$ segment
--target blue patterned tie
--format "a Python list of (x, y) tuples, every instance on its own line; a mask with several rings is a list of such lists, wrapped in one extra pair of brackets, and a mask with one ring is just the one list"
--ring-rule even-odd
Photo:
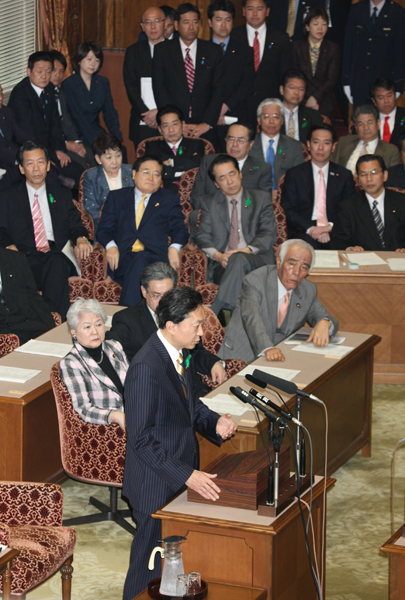
[(269, 140), (269, 145), (266, 154), (266, 162), (271, 165), (272, 169), (273, 186), (272, 189), (276, 191), (277, 187), (275, 183), (274, 169), (275, 159), (275, 155), (273, 147), (274, 142), (273, 138)]
[(384, 225), (382, 221), (380, 213), (377, 207), (378, 202), (374, 199), (373, 205), (372, 212), (375, 224), (380, 238), (383, 249), (385, 248), (384, 233)]

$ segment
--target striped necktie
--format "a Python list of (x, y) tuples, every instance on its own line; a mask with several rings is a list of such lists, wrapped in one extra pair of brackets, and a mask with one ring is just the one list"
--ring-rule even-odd
[(34, 230), (35, 242), (37, 250), (45, 253), (49, 251), (50, 249), (46, 234), (38, 199), (38, 195), (36, 192), (34, 195), (34, 201), (32, 211), (33, 224)]
[[(186, 48), (186, 56), (184, 61), (188, 86), (190, 94), (192, 93), (194, 84), (195, 71), (192, 59), (190, 55), (190, 48)], [(189, 119), (192, 115), (192, 108), (190, 105), (189, 112)]]
[(183, 360), (183, 356), (181, 352), (180, 352), (177, 360), (176, 367), (176, 368), (185, 397), (188, 398), (187, 393), (185, 377), (184, 373)]
[(253, 44), (254, 58), (254, 66), (256, 73), (260, 65), (260, 44), (258, 38), (258, 33), (256, 30)]
[(373, 203), (372, 213), (374, 220), (380, 239), (383, 249), (385, 248), (384, 233), (384, 225), (382, 221), (380, 213), (377, 207), (378, 203), (375, 199)]

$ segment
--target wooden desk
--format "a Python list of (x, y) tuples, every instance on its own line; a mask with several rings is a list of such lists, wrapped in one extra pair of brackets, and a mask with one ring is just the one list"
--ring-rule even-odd
[[(254, 511), (187, 502), (186, 491), (151, 516), (162, 520), (162, 536), (181, 535), (187, 537), (183, 550), (183, 560), (186, 573), (192, 570), (199, 571), (203, 579), (245, 586), (264, 588), (267, 592), (267, 600), (313, 600), (317, 597), (307, 558), (302, 522), (297, 502), (274, 519), (259, 516)], [(320, 565), (322, 530), (324, 479), (318, 476), (314, 489), (312, 510), (318, 563)], [(327, 488), (331, 487), (335, 480), (328, 478)], [(308, 503), (309, 491), (303, 497)], [(231, 600), (231, 596), (222, 597)], [(312, 536), (310, 543), (312, 549)]]
[[(66, 479), (61, 462), (59, 433), (55, 401), (50, 381), (50, 369), (60, 358), (13, 352), (7, 356), (0, 358), (0, 365), (41, 370), (40, 374), (24, 384), (0, 381), (0, 480), (14, 481), (55, 482), (60, 483)], [(66, 343), (72, 343), (66, 322), (39, 337), (38, 340)], [(123, 307), (105, 305), (107, 314), (112, 315)]]
[[(225, 584), (212, 582), (208, 582), (208, 593), (206, 597), (209, 600), (266, 600), (267, 592), (263, 589)], [(135, 597), (133, 600), (150, 600), (150, 597), (146, 588), (145, 590)]]
[(0, 552), (0, 574), (2, 577), (2, 586), (3, 592), (2, 596), (3, 600), (10, 600), (11, 592), (11, 578), (12, 576), (11, 571), (13, 564), (14, 558), (20, 554), (20, 550), (14, 549), (9, 548)]
[[(405, 384), (405, 272), (395, 272), (390, 270), (388, 265), (361, 267), (355, 271), (348, 269), (347, 262), (340, 258), (340, 269), (314, 269), (308, 279), (317, 285), (319, 299), (340, 322), (340, 330), (375, 334), (383, 339), (375, 352), (374, 383)], [(384, 259), (405, 256), (394, 252), (376, 252)], [(340, 257), (345, 253), (339, 252)]]
[(402, 534), (402, 525), (399, 530), (380, 548), (381, 551), (389, 554), (389, 600), (405, 600), (405, 538), (401, 538)]
[[(271, 365), (283, 368), (301, 370), (293, 380), (303, 385), (303, 390), (319, 397), (327, 406), (329, 418), (328, 475), (330, 475), (361, 449), (364, 456), (370, 456), (371, 448), (371, 422), (373, 359), (374, 348), (380, 341), (380, 337), (362, 334), (341, 332), (346, 339), (344, 344), (354, 349), (341, 359), (335, 359), (293, 351), (293, 345), (279, 344), (286, 359), (284, 363), (270, 363), (264, 358), (258, 358), (252, 364), (257, 368)], [(233, 418), (239, 424), (239, 430), (235, 437), (223, 443), (221, 447), (217, 447), (200, 436), (200, 452), (202, 469), (221, 453), (233, 454), (262, 447), (259, 427), (255, 422), (254, 413), (250, 411), (239, 417)], [(314, 459), (314, 473), (323, 474), (324, 458), (324, 438), (325, 424), (323, 407), (317, 403), (303, 399), (302, 404), (302, 421), (312, 436)], [(219, 393), (228, 393), (230, 386), (239, 386), (247, 391), (254, 386), (242, 377), (235, 375), (232, 379), (225, 382), (207, 396), (212, 397)], [(291, 410), (296, 406), (296, 397), (281, 393)], [(258, 389), (274, 401), (281, 404), (276, 396)], [(284, 443), (289, 444), (289, 436), (286, 435)], [(251, 420), (250, 424), (243, 423), (243, 420)], [(267, 419), (263, 425), (267, 427)]]

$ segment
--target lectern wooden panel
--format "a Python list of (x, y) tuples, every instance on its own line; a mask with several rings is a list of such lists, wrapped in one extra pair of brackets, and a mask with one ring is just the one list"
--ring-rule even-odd
[(405, 600), (405, 545), (398, 543), (399, 539), (403, 542), (404, 538), (401, 540), (403, 525), (401, 527), (380, 549), (380, 550), (389, 554), (389, 600)]

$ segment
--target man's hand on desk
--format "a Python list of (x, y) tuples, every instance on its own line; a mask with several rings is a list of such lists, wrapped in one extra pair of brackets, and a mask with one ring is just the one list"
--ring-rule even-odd
[(216, 432), (221, 438), (225, 440), (233, 436), (237, 432), (238, 426), (232, 421), (230, 413), (225, 415), (223, 415), (218, 419), (216, 427)]
[(350, 251), (356, 252), (360, 252), (364, 251), (364, 247), (363, 249), (361, 246), (355, 246), (351, 247), (348, 247), (347, 250)]
[(400, 248), (396, 249), (396, 252), (399, 253), (405, 253), (405, 248)]
[(328, 345), (329, 341), (329, 336), (330, 322), (326, 320), (320, 320), (317, 324), (313, 329), (311, 334), (308, 339), (306, 343), (313, 342), (314, 346), (318, 347), (322, 347)]
[(228, 377), (226, 371), (223, 366), (221, 361), (219, 359), (213, 366), (211, 370), (211, 377), (214, 383), (218, 385), (224, 382), (227, 378)]
[(285, 361), (285, 357), (284, 356), (279, 348), (272, 348), (267, 350), (263, 353), (268, 361), (280, 361), (284, 362)]
[(211, 474), (200, 471), (194, 470), (190, 477), (186, 482), (186, 486), (190, 488), (198, 493), (203, 497), (207, 499), (215, 501), (219, 498), (219, 494), (221, 490), (218, 487), (212, 480), (218, 476), (215, 474)]

